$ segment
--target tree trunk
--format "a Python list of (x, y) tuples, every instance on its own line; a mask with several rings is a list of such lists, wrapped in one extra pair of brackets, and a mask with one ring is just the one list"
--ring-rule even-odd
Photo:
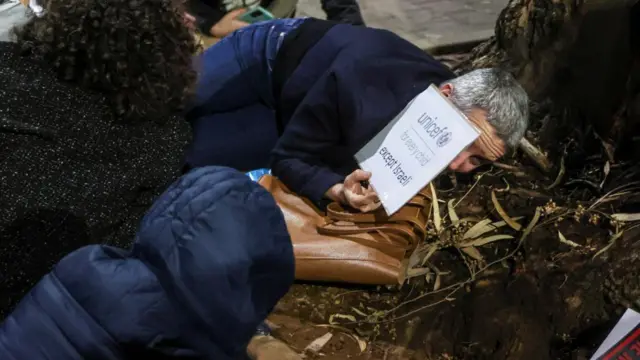
[[(639, 67), (635, 60), (638, 48), (637, 0), (511, 0), (498, 18), (494, 37), (474, 49), (468, 59), (457, 67), (456, 71), (463, 72), (476, 68), (500, 66), (512, 72), (530, 95), (533, 103), (532, 130), (537, 130), (539, 139), (545, 139), (549, 146), (560, 143), (569, 135), (583, 140), (594, 139), (586, 135), (591, 127), (605, 147), (608, 156), (612, 162), (615, 150), (632, 134), (632, 128), (640, 114), (640, 98), (638, 94)], [(545, 116), (549, 111), (548, 103), (552, 103), (554, 116), (543, 119), (535, 113), (542, 105)]]

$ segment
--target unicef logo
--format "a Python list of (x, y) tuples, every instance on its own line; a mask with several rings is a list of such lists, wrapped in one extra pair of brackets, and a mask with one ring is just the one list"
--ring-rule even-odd
[(439, 136), (436, 142), (437, 146), (439, 147), (443, 147), (449, 143), (451, 141), (452, 137), (452, 133), (450, 132), (446, 132)]

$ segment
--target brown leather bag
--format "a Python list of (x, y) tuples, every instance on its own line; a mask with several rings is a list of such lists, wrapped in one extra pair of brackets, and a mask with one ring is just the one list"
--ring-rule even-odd
[(310, 201), (291, 192), (276, 178), (266, 174), (259, 181), (274, 197), (284, 214), (288, 229), (292, 239), (296, 263), (296, 279), (312, 281), (343, 282), (361, 284), (398, 284), (404, 278), (406, 261), (418, 244), (425, 239), (427, 223), (430, 215), (431, 202), (428, 187), (424, 189), (392, 216), (388, 217), (382, 208), (370, 213), (363, 213), (347, 210), (337, 203), (333, 203), (328, 206), (326, 214), (317, 209)]

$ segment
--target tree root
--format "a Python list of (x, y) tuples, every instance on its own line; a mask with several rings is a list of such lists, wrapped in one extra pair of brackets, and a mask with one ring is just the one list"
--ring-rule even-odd
[(551, 163), (543, 153), (536, 147), (532, 144), (524, 137), (520, 142), (519, 147), (535, 164), (543, 173), (548, 174), (550, 173), (553, 167)]

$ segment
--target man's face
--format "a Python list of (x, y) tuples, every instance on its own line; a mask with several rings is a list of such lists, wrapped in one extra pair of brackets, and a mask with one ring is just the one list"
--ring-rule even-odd
[[(480, 132), (480, 136), (466, 149), (459, 154), (449, 165), (449, 169), (458, 172), (469, 172), (488, 161), (496, 161), (506, 153), (506, 147), (504, 143), (497, 134), (495, 130), (487, 120), (486, 112), (478, 108), (465, 115), (473, 123)], [(448, 98), (454, 90), (451, 84), (445, 84), (440, 87), (441, 93)]]
[(476, 109), (467, 114), (468, 119), (480, 130), (480, 136), (466, 149), (459, 154), (449, 165), (449, 169), (458, 172), (470, 172), (487, 161), (496, 161), (506, 153), (506, 147), (504, 143), (497, 135), (494, 128), (489, 123), (486, 118), (486, 112), (481, 109)]

